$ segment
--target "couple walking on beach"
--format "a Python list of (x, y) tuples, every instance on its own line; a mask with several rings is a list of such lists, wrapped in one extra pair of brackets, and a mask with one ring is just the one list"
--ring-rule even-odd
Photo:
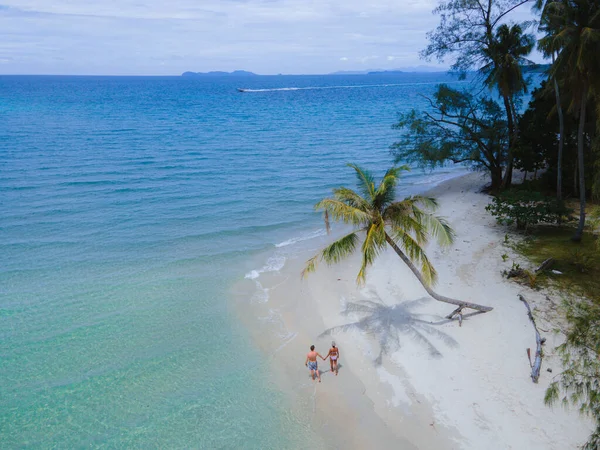
[(335, 342), (332, 342), (332, 348), (330, 348), (329, 352), (326, 357), (322, 357), (319, 353), (315, 351), (315, 346), (311, 344), (310, 350), (306, 358), (305, 365), (309, 368), (311, 377), (314, 381), (316, 375), (319, 382), (321, 382), (320, 373), (318, 368), (317, 357), (318, 355), (324, 361), (328, 358), (330, 358), (331, 372), (335, 372), (336, 376), (338, 375), (339, 350), (336, 346)]

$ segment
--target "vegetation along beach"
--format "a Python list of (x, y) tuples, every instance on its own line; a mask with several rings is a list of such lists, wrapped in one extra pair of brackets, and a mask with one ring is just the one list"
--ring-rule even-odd
[(162, 4), (153, 0), (46, 5), (10, 0), (0, 8), (0, 371), (0, 448), (400, 449), (596, 450), (600, 445), (600, 5), (597, 0), (446, 0), (418, 2), (259, 1)]

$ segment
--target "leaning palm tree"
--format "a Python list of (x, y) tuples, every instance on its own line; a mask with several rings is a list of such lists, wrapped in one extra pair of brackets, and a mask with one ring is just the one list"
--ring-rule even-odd
[(573, 91), (573, 99), (570, 106), (571, 110), (578, 111), (579, 120), (578, 135), (578, 160), (580, 207), (580, 217), (578, 227), (573, 238), (576, 242), (581, 240), (585, 224), (585, 205), (586, 207), (584, 168), (584, 129), (586, 118), (586, 108), (591, 94), (600, 92), (600, 59), (597, 52), (600, 47), (600, 2), (596, 0), (562, 0), (548, 2), (544, 12), (553, 25), (553, 33), (541, 39), (541, 45), (547, 48), (552, 48), (560, 51), (550, 71), (551, 76), (560, 78)]
[(503, 187), (509, 187), (512, 181), (513, 161), (513, 153), (516, 142), (516, 131), (517, 113), (514, 107), (514, 96), (527, 90), (527, 84), (523, 76), (521, 66), (533, 63), (525, 58), (532, 50), (535, 42), (532, 35), (524, 33), (522, 27), (517, 24), (510, 26), (502, 23), (498, 28), (491, 44), (483, 50), (484, 59), (489, 62), (479, 70), (485, 77), (485, 83), (491, 88), (496, 88), (503, 100), (506, 112), (509, 132), (509, 147), (505, 175), (503, 181)]
[[(437, 273), (427, 257), (423, 248), (431, 237), (437, 238), (438, 242), (444, 246), (453, 243), (454, 232), (444, 219), (435, 216), (432, 212), (438, 206), (435, 199), (422, 196), (410, 196), (401, 201), (396, 201), (396, 187), (401, 171), (409, 169), (405, 166), (392, 168), (387, 171), (380, 184), (376, 187), (373, 175), (354, 164), (349, 164), (355, 171), (359, 182), (360, 194), (346, 187), (333, 189), (333, 198), (326, 198), (315, 204), (315, 210), (324, 210), (327, 230), (329, 227), (329, 219), (338, 220), (354, 226), (354, 230), (350, 233), (334, 242), (308, 261), (304, 270), (302, 276), (314, 271), (320, 259), (329, 264), (336, 263), (353, 253), (359, 243), (359, 233), (364, 231), (365, 237), (361, 247), (362, 264), (357, 277), (357, 284), (365, 283), (367, 269), (386, 246), (390, 245), (417, 278), (431, 297), (439, 301), (459, 306), (449, 317), (461, 312), (463, 308), (469, 308), (484, 312), (493, 310), (489, 307), (462, 301), (439, 295), (431, 289), (437, 279)], [(420, 265), (420, 272), (415, 265)]]

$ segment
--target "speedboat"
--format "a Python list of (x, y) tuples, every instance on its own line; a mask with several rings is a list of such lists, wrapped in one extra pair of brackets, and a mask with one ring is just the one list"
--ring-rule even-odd
[(237, 91), (240, 92), (247, 92), (247, 89), (239, 88), (237, 88)]

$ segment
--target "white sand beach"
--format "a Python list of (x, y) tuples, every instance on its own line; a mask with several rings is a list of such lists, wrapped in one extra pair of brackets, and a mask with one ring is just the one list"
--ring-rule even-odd
[[(446, 217), (456, 232), (456, 242), (444, 251), (432, 243), (427, 252), (440, 276), (435, 290), (443, 295), (491, 306), (494, 311), (465, 317), (463, 324), (443, 319), (455, 307), (430, 299), (415, 277), (391, 249), (380, 256), (368, 273), (366, 286), (357, 287), (355, 281), (359, 266), (359, 254), (335, 266), (320, 265), (316, 273), (301, 281), (300, 274), (306, 259), (317, 252), (316, 242), (311, 241), (301, 256), (288, 260), (281, 271), (261, 275), (260, 282), (268, 290), (269, 300), (241, 305), (239, 311), (246, 318), (261, 349), (272, 356), (282, 390), (290, 393), (299, 408), (309, 415), (312, 430), (323, 437), (325, 446), (332, 448), (471, 449), (572, 449), (585, 442), (593, 424), (573, 410), (546, 407), (543, 402), (544, 393), (553, 376), (560, 372), (560, 362), (553, 352), (560, 338), (552, 332), (559, 320), (554, 307), (561, 302), (557, 295), (534, 290), (503, 278), (501, 272), (515, 261), (525, 264), (503, 242), (506, 231), (484, 209), (490, 197), (479, 192), (485, 182), (479, 174), (470, 174), (444, 182), (429, 193), (440, 201), (439, 215)], [(319, 364), (323, 370), (322, 383), (312, 382), (303, 363), (310, 344), (315, 344), (321, 354), (325, 355), (333, 338), (341, 352), (339, 377), (329, 372), (329, 361)], [(530, 303), (541, 333), (547, 340), (539, 384), (532, 383), (526, 349), (535, 353), (535, 335), (524, 305), (518, 298), (521, 293)], [(327, 329), (354, 323), (343, 330), (337, 329), (323, 336)], [(364, 311), (343, 313), (358, 303)], [(273, 342), (284, 342), (278, 349), (272, 349)], [(329, 242), (324, 238), (318, 244)]]

